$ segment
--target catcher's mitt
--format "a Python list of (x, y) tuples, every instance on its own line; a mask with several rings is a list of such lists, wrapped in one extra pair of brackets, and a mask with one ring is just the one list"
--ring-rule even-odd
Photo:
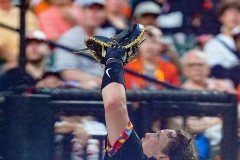
[[(124, 30), (119, 34), (118, 34), (111, 38), (109, 38), (102, 36), (98, 36), (90, 37), (85, 40), (85, 44), (89, 50), (93, 53), (93, 55), (98, 62), (102, 64), (105, 64), (105, 54), (106, 54), (105, 50), (108, 48), (122, 47), (126, 49), (126, 58), (123, 64), (127, 64), (137, 53), (137, 49), (138, 45), (142, 43), (144, 41), (143, 37), (145, 30), (144, 26), (140, 24), (135, 24)], [(74, 53), (80, 53), (84, 50), (87, 50), (85, 49), (78, 51)]]

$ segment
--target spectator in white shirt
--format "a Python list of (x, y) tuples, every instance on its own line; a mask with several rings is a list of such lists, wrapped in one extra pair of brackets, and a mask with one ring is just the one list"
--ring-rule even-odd
[[(64, 50), (60, 48), (56, 48), (54, 52), (55, 56), (55, 62), (54, 66), (56, 71), (60, 72), (61, 76), (62, 76), (63, 80), (67, 81), (76, 82), (79, 84), (78, 87), (86, 89), (95, 89), (100, 87), (101, 81), (101, 77), (103, 74), (103, 70), (94, 60), (87, 58), (83, 56), (79, 56), (75, 54), (69, 53), (69, 51)], [(72, 48), (73, 50), (77, 50), (85, 48), (84, 41), (85, 38), (96, 35), (101, 36), (101, 35), (108, 36), (103, 29), (100, 28), (105, 19), (104, 7), (105, 1), (103, 0), (80, 0), (75, 2), (82, 7), (83, 24), (82, 22), (81, 25), (77, 25), (66, 32), (62, 35), (58, 41), (59, 44)]]
[(220, 22), (222, 23), (221, 32), (220, 34), (213, 38), (205, 45), (204, 50), (205, 53), (209, 64), (210, 64), (211, 68), (212, 75), (217, 78), (221, 78), (223, 79), (228, 78), (234, 81), (235, 85), (239, 84), (238, 83), (236, 79), (235, 79), (233, 75), (236, 74), (236, 71), (240, 73), (240, 70), (236, 70), (236, 66), (238, 66), (240, 57), (240, 54), (237, 54), (237, 52), (234, 41), (232, 36), (232, 32), (233, 28), (240, 24), (240, 1), (224, 1), (219, 4), (218, 9), (218, 13)]

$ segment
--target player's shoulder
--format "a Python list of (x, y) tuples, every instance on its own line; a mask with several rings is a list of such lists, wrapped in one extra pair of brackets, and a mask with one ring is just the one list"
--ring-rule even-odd
[(107, 154), (104, 159), (105, 160), (134, 160), (132, 159), (141, 160), (145, 160), (145, 157), (147, 156), (144, 155), (141, 141), (136, 132), (133, 130), (130, 136), (124, 143), (121, 147), (116, 153), (114, 156), (110, 157)]
[(145, 156), (143, 152), (142, 143), (140, 139), (135, 131), (133, 131), (130, 136), (128, 140), (126, 141), (125, 146), (124, 145), (120, 151), (120, 154), (123, 158), (124, 156), (126, 160), (138, 159), (139, 160), (144, 160)]

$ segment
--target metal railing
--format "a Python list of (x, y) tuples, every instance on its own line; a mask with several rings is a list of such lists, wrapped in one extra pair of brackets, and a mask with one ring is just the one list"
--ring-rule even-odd
[[(101, 93), (97, 90), (91, 91), (76, 89), (43, 89), (41, 90), (36, 90), (33, 95), (20, 95), (8, 94), (3, 96), (4, 102), (0, 104), (5, 110), (4, 114), (5, 114), (7, 124), (5, 126), (6, 133), (5, 142), (3, 147), (4, 151), (4, 158), (7, 160), (52, 160), (54, 152), (53, 135), (54, 114), (64, 111), (75, 113), (75, 114), (86, 115), (90, 114), (100, 118), (104, 118), (104, 112)], [(223, 160), (237, 160), (237, 100), (236, 96), (218, 92), (173, 90), (150, 91), (144, 90), (139, 90), (137, 91), (127, 91), (128, 105), (130, 116), (132, 115), (131, 102), (135, 102), (138, 101), (141, 107), (138, 113), (141, 117), (141, 120), (133, 123), (143, 132), (138, 133), (141, 135), (150, 130), (150, 126), (153, 115), (157, 115), (166, 117), (179, 115), (184, 116), (216, 116), (221, 115), (223, 119), (223, 137), (221, 145), (221, 155)]]

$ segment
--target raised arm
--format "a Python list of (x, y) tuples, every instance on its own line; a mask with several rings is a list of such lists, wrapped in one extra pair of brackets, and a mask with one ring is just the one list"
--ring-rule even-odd
[(125, 49), (111, 48), (107, 50), (107, 57), (108, 57), (102, 82), (102, 92), (104, 104), (105, 112), (105, 116), (108, 133), (108, 138), (111, 145), (115, 144), (114, 143), (126, 127), (129, 121), (129, 118), (127, 110), (126, 101), (126, 95), (124, 86), (125, 84), (124, 78), (123, 63), (121, 59), (121, 56), (119, 58), (113, 56), (115, 55), (122, 55), (122, 57), (125, 53)]
[(101, 37), (97, 36), (88, 38), (85, 42), (85, 45), (93, 52), (95, 57), (99, 63), (105, 65), (105, 70), (104, 75), (102, 81), (102, 87), (101, 85), (103, 99), (104, 103), (105, 112), (105, 116), (108, 133), (108, 139), (112, 148), (116, 148), (112, 150), (117, 150), (115, 144), (119, 147), (118, 143), (122, 143), (129, 137), (132, 132), (133, 128), (132, 124), (130, 122), (127, 110), (126, 101), (125, 85), (123, 65), (128, 63), (137, 53), (136, 50), (139, 44), (143, 41), (143, 37), (145, 29), (141, 24), (134, 24), (119, 34), (110, 39), (106, 37)]
[(124, 86), (118, 83), (111, 83), (102, 90), (103, 98), (104, 99), (105, 115), (106, 123), (108, 132), (108, 136), (110, 144), (113, 145), (114, 143), (117, 139), (126, 126), (129, 121), (129, 118), (126, 105), (126, 99)]

